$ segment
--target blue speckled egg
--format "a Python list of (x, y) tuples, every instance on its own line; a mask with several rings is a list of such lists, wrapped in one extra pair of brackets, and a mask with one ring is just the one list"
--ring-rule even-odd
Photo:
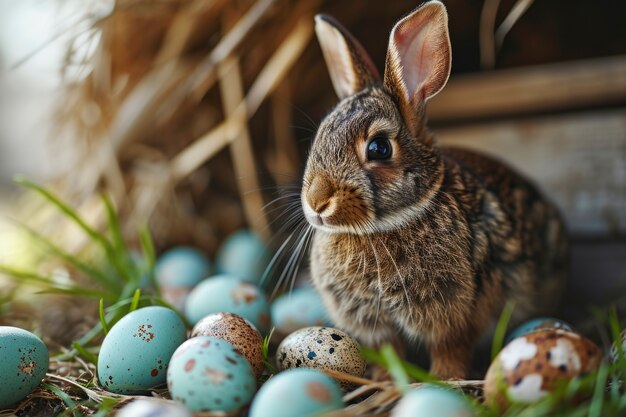
[(258, 283), (262, 276), (268, 261), (268, 251), (266, 245), (257, 235), (250, 231), (246, 230), (241, 230), (232, 234), (223, 242), (218, 251), (216, 260), (218, 272), (238, 277), (251, 282)]
[(331, 378), (318, 370), (303, 368), (285, 370), (269, 379), (261, 388), (255, 397), (250, 408), (249, 417), (308, 417), (343, 408), (342, 393), (337, 383)]
[(98, 359), (98, 376), (101, 386), (107, 390), (115, 393), (130, 394), (142, 392), (165, 383), (167, 366), (174, 351), (186, 338), (186, 330), (183, 321), (172, 309), (156, 306), (139, 309), (126, 315), (111, 328), (103, 341)]
[(7, 326), (0, 326), (0, 409), (6, 408), (25, 398), (39, 385), (48, 369), (49, 354), (46, 346), (39, 338), (30, 332), (19, 328)]
[(291, 293), (283, 294), (274, 301), (271, 306), (271, 313), (273, 324), (277, 331), (283, 334), (288, 334), (305, 327), (314, 326), (330, 326), (332, 325), (320, 296), (314, 288), (307, 287), (294, 289)]
[(210, 275), (210, 263), (207, 257), (199, 250), (191, 247), (175, 247), (162, 254), (157, 261), (155, 267), (155, 276), (161, 290), (163, 297), (175, 307), (181, 309), (183, 308), (185, 300), (191, 290), (202, 280)]
[(185, 408), (176, 402), (153, 398), (145, 399), (141, 398), (133, 401), (121, 408), (115, 415), (117, 417), (193, 417), (191, 413)]
[(212, 411), (234, 411), (248, 404), (256, 391), (256, 380), (251, 366), (247, 359), (231, 344), (227, 341), (210, 336), (199, 336), (188, 340), (177, 349), (172, 358), (167, 374), (168, 388), (173, 399), (180, 402), (193, 412)]
[(505, 343), (509, 342), (524, 335), (544, 330), (556, 330), (575, 331), (571, 325), (564, 321), (559, 319), (547, 317), (541, 317), (525, 322), (513, 330), (506, 338)]
[(259, 288), (248, 282), (226, 275), (218, 275), (202, 281), (190, 294), (185, 305), (185, 314), (190, 323), (194, 325), (205, 316), (215, 313), (224, 312), (236, 314), (248, 320), (264, 335), (269, 329), (270, 323), (270, 309), (266, 297)]
[(469, 403), (463, 397), (460, 393), (452, 389), (443, 388), (432, 385), (427, 385), (407, 392), (392, 410), (391, 417), (470, 417), (475, 415)]

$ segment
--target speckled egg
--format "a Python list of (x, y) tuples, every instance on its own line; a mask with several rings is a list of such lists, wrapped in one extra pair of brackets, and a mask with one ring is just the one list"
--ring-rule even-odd
[(171, 401), (162, 400), (154, 398), (138, 399), (131, 402), (123, 407), (116, 413), (116, 417), (194, 417), (187, 409), (175, 402)]
[(266, 246), (262, 240), (255, 234), (248, 230), (240, 230), (227, 237), (218, 250), (216, 262), (218, 272), (234, 276), (251, 282), (258, 283), (262, 276), (268, 261), (268, 251)]
[(319, 294), (314, 288), (306, 287), (308, 288), (298, 288), (277, 298), (271, 305), (271, 312), (273, 324), (277, 331), (281, 334), (286, 335), (304, 327), (315, 326), (331, 326), (332, 324)]
[(191, 247), (175, 247), (163, 253), (156, 262), (155, 269), (155, 277), (160, 287), (163, 297), (176, 308), (181, 309), (183, 308), (186, 298), (191, 291), (200, 281), (209, 276), (210, 272), (210, 263), (207, 257), (199, 250)]
[(156, 306), (138, 309), (126, 315), (111, 328), (103, 341), (98, 359), (98, 376), (101, 386), (112, 393), (131, 394), (145, 391), (165, 383), (167, 366), (174, 351), (186, 338), (186, 330), (183, 321), (172, 309)]
[(0, 409), (6, 408), (18, 402), (26, 397), (39, 385), (48, 369), (49, 357), (48, 349), (40, 339), (30, 332), (19, 328), (7, 326), (0, 326)]
[[(315, 326), (301, 329), (287, 336), (280, 344), (276, 353), (276, 359), (279, 369), (283, 370), (293, 368), (313, 368), (338, 371), (359, 377), (363, 376), (366, 364), (360, 353), (360, 346), (354, 339), (344, 332), (335, 328)], [(348, 384), (343, 386), (347, 388)]]
[(505, 343), (507, 343), (514, 339), (530, 333), (542, 330), (563, 330), (573, 332), (576, 330), (568, 323), (559, 319), (547, 317), (542, 317), (528, 321), (515, 328), (506, 338)]
[(168, 388), (173, 399), (182, 403), (190, 410), (194, 412), (211, 411), (234, 411), (248, 404), (256, 390), (256, 380), (251, 366), (245, 357), (231, 344), (224, 340), (209, 336), (199, 336), (188, 340), (179, 347), (174, 354), (167, 372)]
[(240, 315), (249, 321), (264, 335), (270, 328), (270, 311), (267, 299), (258, 287), (248, 282), (226, 275), (217, 275), (203, 281), (190, 293), (185, 305), (185, 313), (188, 320), (194, 325), (201, 319), (210, 314), (222, 312), (228, 312)]
[(263, 385), (254, 399), (250, 408), (249, 417), (308, 417), (343, 408), (342, 392), (336, 382), (331, 378), (316, 369), (288, 369), (272, 377)]
[[(609, 358), (611, 363), (616, 363), (618, 360), (619, 354), (617, 342), (616, 340), (612, 345), (609, 355)], [(621, 332), (621, 333), (620, 337), (622, 349), (622, 353), (626, 358), (626, 329)]]
[(407, 392), (393, 409), (390, 417), (471, 417), (475, 415), (474, 411), (468, 401), (457, 391), (453, 389), (448, 389), (432, 385), (427, 385), (420, 388), (414, 389)]
[(515, 339), (505, 346), (496, 357), (490, 367), (485, 378), (484, 394), (487, 403), (496, 404), (503, 410), (512, 402), (525, 403), (531, 403), (540, 399), (556, 388), (565, 381), (590, 373), (597, 369), (602, 358), (601, 350), (595, 343), (575, 333), (562, 330), (542, 330)]
[(230, 313), (217, 313), (206, 316), (202, 319), (194, 326), (191, 337), (204, 336), (211, 336), (228, 341), (243, 354), (250, 363), (257, 378), (262, 374), (264, 368), (262, 352), (263, 339), (259, 331), (249, 321), (238, 315)]

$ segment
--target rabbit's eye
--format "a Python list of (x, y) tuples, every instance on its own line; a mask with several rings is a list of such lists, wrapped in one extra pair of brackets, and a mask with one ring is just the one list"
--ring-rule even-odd
[(390, 158), (392, 153), (392, 146), (390, 142), (387, 138), (383, 136), (377, 135), (372, 138), (367, 147), (367, 158), (369, 161), (380, 160), (385, 160)]

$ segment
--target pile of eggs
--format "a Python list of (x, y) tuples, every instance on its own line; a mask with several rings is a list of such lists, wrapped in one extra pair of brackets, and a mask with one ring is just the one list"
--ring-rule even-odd
[[(214, 264), (199, 250), (188, 247), (177, 247), (166, 252), (156, 261), (155, 276), (164, 298), (179, 311), (157, 306), (140, 308), (126, 315), (109, 330), (102, 343), (97, 365), (98, 383), (109, 392), (128, 395), (147, 394), (153, 389), (167, 386), (174, 403), (149, 399), (133, 401), (117, 413), (122, 416), (168, 415), (186, 417), (199, 412), (235, 413), (247, 406), (251, 417), (283, 417), (315, 415), (344, 408), (343, 393), (353, 388), (349, 380), (332, 378), (342, 374), (358, 378), (364, 375), (366, 364), (361, 356), (358, 342), (341, 330), (333, 328), (318, 293), (312, 288), (297, 288), (270, 303), (259, 284), (268, 260), (268, 252), (259, 239), (249, 231), (240, 231), (231, 236), (222, 246)], [(503, 348), (491, 365), (485, 378), (484, 396), (486, 403), (504, 411), (512, 404), (531, 403), (540, 399), (558, 387), (564, 381), (593, 372), (602, 361), (602, 352), (594, 343), (575, 332), (571, 326), (559, 320), (542, 318), (525, 323), (510, 333)], [(48, 352), (43, 342), (31, 333), (16, 328), (0, 327), (0, 375), (18, 374), (18, 378), (0, 378), (0, 409), (14, 404), (27, 396), (41, 381), (47, 369)], [(457, 390), (438, 385), (426, 385), (406, 392), (391, 412), (392, 417), (437, 416), (441, 417), (476, 416), (474, 406)], [(264, 340), (273, 327), (281, 341), (276, 350), (277, 373), (259, 387), (259, 380), (265, 371)], [(189, 335), (187, 325), (194, 326)], [(626, 347), (626, 331), (622, 336)]]
[[(118, 394), (141, 394), (166, 384), (172, 399), (190, 412), (234, 412), (249, 405), (251, 416), (311, 415), (343, 407), (341, 382), (326, 375), (323, 371), (332, 370), (362, 377), (365, 367), (357, 342), (348, 335), (332, 327), (319, 296), (313, 288), (297, 288), (270, 303), (259, 285), (268, 258), (267, 251), (259, 239), (250, 232), (240, 231), (229, 237), (218, 251), (215, 265), (198, 250), (188, 247), (172, 248), (156, 260), (155, 277), (165, 299), (182, 312), (182, 318), (173, 310), (163, 307), (145, 307), (129, 313), (112, 327), (103, 341), (98, 363), (98, 376), (101, 387)], [(284, 339), (279, 348), (281, 374), (273, 376), (257, 391), (257, 382), (264, 370), (263, 339), (273, 327)], [(145, 402), (133, 406), (152, 413), (159, 403)], [(184, 321), (193, 326), (189, 340), (186, 333)]]

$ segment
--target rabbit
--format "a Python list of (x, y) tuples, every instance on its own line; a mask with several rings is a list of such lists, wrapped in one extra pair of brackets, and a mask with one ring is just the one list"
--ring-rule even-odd
[(450, 74), (451, 54), (446, 9), (440, 1), (426, 2), (395, 24), (390, 35), (383, 79), (361, 44), (329, 15), (315, 15), (315, 29), (334, 88), (340, 100), (319, 125), (308, 156), (302, 181), (301, 198), (303, 214), (315, 231), (310, 252), (311, 278), (335, 324), (370, 346), (377, 347), (388, 342), (400, 347), (419, 340), (429, 351), (431, 373), (444, 379), (464, 379), (470, 372), (473, 349), (479, 337), (495, 322), (508, 301), (515, 302), (514, 319), (520, 320), (556, 304), (567, 274), (568, 246), (565, 227), (558, 212), (529, 181), (502, 162), (468, 150), (440, 147), (426, 125), (426, 103), (444, 87)]

